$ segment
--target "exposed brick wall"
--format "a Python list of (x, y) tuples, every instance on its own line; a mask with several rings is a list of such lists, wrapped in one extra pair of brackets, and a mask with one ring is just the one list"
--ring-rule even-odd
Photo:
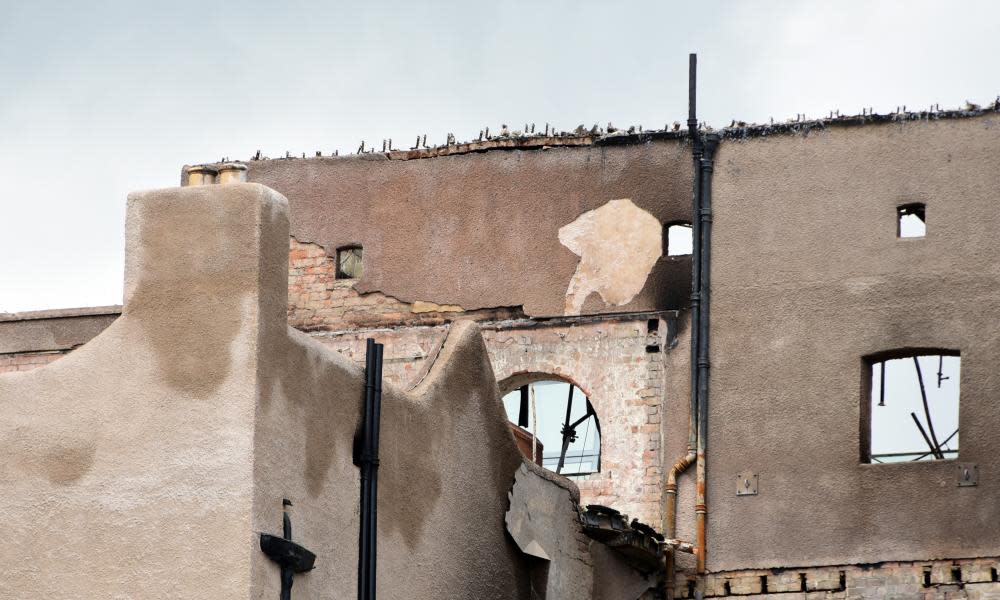
[(998, 558), (976, 558), (944, 561), (889, 562), (872, 565), (853, 565), (795, 569), (781, 569), (723, 572), (707, 574), (702, 580), (682, 575), (675, 581), (675, 598), (693, 598), (698, 591), (706, 598), (738, 596), (750, 599), (886, 599), (992, 599), (1000, 599), (1000, 584), (997, 580)]
[(336, 261), (320, 246), (290, 238), (288, 315), (289, 325), (305, 331), (342, 331), (359, 328), (432, 325), (442, 324), (459, 317), (483, 319), (519, 316), (520, 310), (509, 308), (472, 311), (462, 311), (460, 307), (444, 306), (423, 302), (407, 303), (381, 293), (359, 294), (354, 288), (355, 279), (336, 279)]
[(432, 327), (414, 327), (341, 332), (327, 332), (319, 331), (310, 333), (313, 338), (356, 364), (364, 366), (365, 357), (366, 339), (371, 338), (386, 345), (383, 360), (383, 376), (385, 381), (407, 390), (417, 384), (431, 365), (447, 334), (448, 326), (434, 326)]
[(610, 506), (659, 528), (661, 509), (661, 482), (660, 422), (663, 399), (663, 352), (647, 352), (647, 344), (663, 348), (664, 324), (653, 341), (649, 339), (646, 318), (635, 320), (598, 320), (559, 325), (539, 324), (485, 324), (483, 333), (498, 382), (523, 374), (547, 374), (572, 381), (588, 395), (602, 425), (601, 456), (602, 472), (576, 479), (584, 504), (593, 503)]
[(51, 352), (42, 352), (20, 353), (4, 354), (0, 355), (0, 373), (20, 371), (27, 371), (51, 363), (70, 351), (53, 351)]
[[(661, 482), (660, 426), (663, 392), (663, 352), (647, 352), (647, 345), (663, 348), (666, 326), (661, 324), (657, 333), (650, 337), (646, 317), (633, 320), (584, 318), (562, 319), (550, 323), (525, 320), (483, 322), (483, 335), (498, 382), (523, 374), (540, 374), (572, 381), (588, 394), (602, 424), (602, 472), (577, 479), (583, 503), (606, 504), (658, 527), (661, 508)], [(418, 384), (433, 362), (447, 333), (447, 325), (345, 332), (313, 332), (315, 339), (358, 364), (364, 361), (365, 341), (369, 336), (386, 345), (384, 374), (387, 381), (405, 388)]]

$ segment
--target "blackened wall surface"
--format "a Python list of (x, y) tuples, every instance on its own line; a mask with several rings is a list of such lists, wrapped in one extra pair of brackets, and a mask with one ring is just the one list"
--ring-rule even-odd
[[(629, 145), (529, 150), (502, 150), (428, 159), (390, 160), (383, 153), (358, 157), (250, 161), (248, 179), (276, 189), (290, 200), (293, 236), (299, 241), (319, 243), (332, 255), (339, 246), (363, 244), (365, 271), (355, 288), (362, 292), (379, 291), (405, 302), (423, 301), (460, 306), (464, 309), (522, 305), (528, 315), (563, 315), (568, 287), (580, 258), (559, 241), (559, 229), (614, 199), (628, 198), (663, 223), (690, 219), (691, 166), (689, 148), (683, 140), (662, 140)], [(594, 293), (583, 306), (583, 313), (679, 308), (688, 302), (690, 257), (662, 257), (654, 264), (644, 285), (631, 301), (621, 305), (607, 305)]]
[[(989, 115), (974, 118), (878, 125), (722, 143), (718, 153), (715, 176), (709, 459), (709, 570), (998, 555), (1000, 549), (1000, 428), (998, 363), (1000, 359), (1000, 248), (996, 233), (1000, 226), (1000, 118)], [(907, 346), (949, 348), (962, 351), (959, 461), (979, 463), (979, 486), (958, 488), (955, 460), (870, 466), (860, 462), (860, 412), (863, 401), (863, 356)], [(927, 233), (922, 239), (897, 239), (896, 206), (913, 202), (926, 203)], [(759, 473), (759, 496), (736, 497), (736, 476), (744, 472)]]

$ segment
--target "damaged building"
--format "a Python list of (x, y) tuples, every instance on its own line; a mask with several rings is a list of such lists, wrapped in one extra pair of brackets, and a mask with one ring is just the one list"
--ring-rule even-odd
[(1000, 102), (985, 107), (845, 116), (711, 130), (691, 122), (661, 130), (483, 131), (477, 140), (336, 156), (265, 158), (184, 166), (179, 188), (130, 196), (124, 305), (0, 316), (0, 372), (0, 396), (6, 464), (0, 471), (14, 543), (0, 549), (0, 597), (278, 597), (280, 570), (256, 545), (260, 532), (280, 533), (284, 510), (316, 567), (294, 577), (294, 598), (354, 597), (358, 583), (358, 471), (352, 446), (361, 418), (367, 340), (384, 344), (377, 589), (383, 597), (550, 598), (1000, 598), (1000, 448), (997, 442), (1000, 345), (1000, 244), (1000, 108)]

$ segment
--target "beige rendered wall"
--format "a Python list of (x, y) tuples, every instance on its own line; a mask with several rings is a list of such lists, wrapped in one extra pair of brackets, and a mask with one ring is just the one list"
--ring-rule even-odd
[(85, 343), (109, 326), (120, 315), (121, 306), (107, 306), (84, 308), (48, 310), (17, 313), (0, 313), (0, 357), (17, 354), (36, 352), (69, 351)]
[[(295, 599), (352, 597), (356, 592), (359, 474), (352, 462), (352, 445), (362, 406), (363, 374), (355, 364), (287, 325), (287, 206), (282, 196), (256, 183), (142, 192), (129, 197), (125, 296), (123, 315), (88, 344), (42, 369), (0, 376), (0, 448), (7, 459), (0, 466), (7, 540), (0, 548), (0, 598), (277, 598), (280, 572), (258, 549), (259, 532), (280, 533), (282, 498), (290, 499), (294, 539), (318, 554), (315, 571), (295, 577)], [(533, 581), (579, 581), (589, 591), (589, 563), (571, 562), (575, 577), (556, 565), (540, 573), (537, 561), (527, 561), (505, 530), (504, 519), (515, 472), (523, 463), (509, 430), (482, 336), (474, 322), (453, 324), (424, 380), (409, 392), (387, 383), (383, 395), (379, 511), (379, 594), (385, 597), (442, 598), (525, 598)], [(562, 478), (538, 482), (577, 499), (576, 486)], [(555, 534), (578, 540), (578, 523), (554, 520)]]
[[(896, 123), (722, 142), (716, 159), (712, 278), (711, 401), (709, 427), (708, 570), (990, 556), (1000, 555), (1000, 414), (996, 409), (1000, 381), (995, 374), (1000, 357), (1000, 269), (1000, 248), (996, 234), (1000, 226), (1000, 121), (995, 113), (973, 118)], [(862, 357), (875, 352), (906, 347), (952, 348), (962, 351), (960, 461), (979, 464), (979, 486), (958, 488), (955, 461), (870, 465), (859, 462)], [(927, 236), (921, 240), (896, 238), (896, 206), (911, 202), (927, 204)], [(759, 496), (735, 496), (737, 473), (759, 473)]]
[[(385, 597), (440, 598), (527, 598), (529, 567), (505, 532), (503, 519), (514, 474), (522, 460), (510, 434), (481, 336), (473, 323), (465, 322), (452, 327), (434, 366), (423, 383), (409, 393), (387, 383), (383, 395), (379, 479), (378, 594)], [(255, 452), (255, 484), (254, 529), (279, 532), (282, 497), (292, 499), (296, 538), (319, 555), (317, 569), (295, 582), (295, 598), (342, 598), (356, 595), (359, 475), (352, 462), (352, 442), (362, 407), (363, 377), (360, 369), (303, 334), (293, 331), (286, 339), (269, 345), (270, 359), (262, 374)], [(254, 584), (267, 597), (278, 592), (278, 571), (259, 553), (254, 555)]]
[(269, 248), (260, 235), (286, 210), (284, 199), (260, 186), (236, 186), (223, 189), (169, 190), (131, 194), (128, 205), (125, 304), (123, 315), (102, 333), (76, 351), (41, 369), (0, 376), (0, 453), (0, 489), (5, 500), (0, 510), (7, 542), (0, 546), (0, 598), (248, 598), (250, 594), (250, 556), (255, 538), (251, 520), (253, 475), (252, 454), (260, 321), (282, 315), (259, 291), (265, 274), (257, 261)]
[[(580, 301), (582, 314), (678, 308), (687, 304), (690, 286), (689, 257), (658, 257), (661, 243), (658, 225), (690, 218), (691, 159), (688, 146), (681, 138), (611, 146), (557, 147), (529, 150), (495, 150), (450, 156), (401, 160), (382, 154), (341, 157), (248, 161), (247, 180), (270, 186), (288, 197), (291, 206), (292, 234), (299, 243), (319, 244), (331, 257), (341, 245), (363, 244), (365, 273), (354, 287), (359, 293), (381, 292), (392, 302), (425, 302), (471, 310), (496, 307), (521, 308), (530, 316), (562, 315)], [(324, 304), (293, 295), (297, 319), (313, 320)], [(349, 315), (327, 314), (325, 320), (346, 320)], [(626, 249), (633, 260), (621, 260), (616, 251)], [(399, 320), (394, 311), (385, 311), (387, 321)], [(633, 259), (647, 255), (647, 262)]]

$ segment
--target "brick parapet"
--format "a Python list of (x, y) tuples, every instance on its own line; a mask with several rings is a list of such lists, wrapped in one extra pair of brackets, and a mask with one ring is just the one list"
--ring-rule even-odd
[(691, 574), (680, 574), (675, 581), (675, 599), (700, 598), (740, 597), (748, 600), (883, 599), (898, 599), (947, 600), (960, 598), (973, 600), (1000, 599), (1000, 583), (998, 579), (999, 558), (971, 558), (967, 559), (879, 563), (874, 565), (852, 565), (734, 571), (711, 573), (699, 578)]

